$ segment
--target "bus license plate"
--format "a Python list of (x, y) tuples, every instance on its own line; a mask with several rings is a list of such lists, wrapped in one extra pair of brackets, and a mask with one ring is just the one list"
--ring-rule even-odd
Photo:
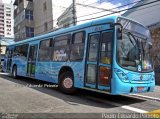
[(144, 89), (144, 87), (138, 87), (138, 91), (143, 91)]

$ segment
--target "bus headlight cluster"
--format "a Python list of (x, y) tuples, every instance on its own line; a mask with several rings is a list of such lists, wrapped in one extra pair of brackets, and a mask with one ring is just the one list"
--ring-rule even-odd
[(118, 77), (124, 82), (129, 82), (127, 75), (122, 71), (119, 69), (114, 69)]

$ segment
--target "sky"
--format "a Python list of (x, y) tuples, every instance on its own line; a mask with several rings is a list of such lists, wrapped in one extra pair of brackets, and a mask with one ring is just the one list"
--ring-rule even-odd
[[(97, 1), (97, 2), (102, 4), (106, 2), (109, 2), (114, 5), (123, 4), (121, 5), (130, 3), (137, 0), (96, 0)], [(5, 3), (12, 3), (10, 2), (15, 0), (1, 0)], [(84, 0), (87, 2), (85, 3), (90, 2), (96, 1), (94, 0)], [(83, 1), (83, 0), (79, 0), (82, 1)]]
[(5, 3), (9, 3), (7, 4), (12, 3), (10, 2), (15, 0), (13, 0), (2, 0), (4, 4)]
[[(84, 5), (94, 6), (100, 8), (108, 9), (109, 10), (115, 8), (117, 9), (112, 10), (115, 11), (120, 11), (120, 10), (128, 8), (134, 5), (134, 4), (129, 5), (131, 6), (125, 6), (120, 8), (116, 8), (117, 7), (125, 5), (131, 3), (138, 1), (141, 1), (139, 0), (76, 0), (77, 3), (86, 4)], [(86, 16), (84, 17), (79, 18), (79, 21), (84, 21), (85, 22), (84, 20), (86, 19), (93, 18), (106, 15), (106, 14), (110, 14), (112, 12), (109, 12), (101, 10), (94, 9), (83, 7), (84, 6), (80, 7), (79, 8), (79, 13), (77, 10), (77, 15), (80, 16)], [(57, 9), (53, 11), (53, 12), (55, 19), (56, 21), (58, 17), (65, 11), (67, 7), (69, 7), (73, 0), (53, 0), (54, 9)], [(7, 0), (3, 0), (4, 3), (11, 3), (11, 1), (12, 1), (12, 4), (15, 0)], [(121, 14), (125, 12), (120, 12), (122, 13), (118, 13), (116, 14)], [(97, 12), (98, 12), (100, 13), (97, 14), (93, 14)], [(88, 14), (92, 14), (94, 15), (89, 15), (88, 17)], [(80, 22), (82, 23), (84, 22)]]

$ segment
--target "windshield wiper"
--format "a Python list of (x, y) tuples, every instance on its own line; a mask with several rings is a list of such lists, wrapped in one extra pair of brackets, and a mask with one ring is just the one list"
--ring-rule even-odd
[[(141, 51), (138, 43), (138, 39), (136, 39), (134, 35), (130, 32), (127, 32), (127, 34), (133, 46), (138, 48), (138, 58), (141, 62)], [(132, 37), (134, 39), (135, 43), (135, 46), (131, 38)], [(137, 56), (137, 55), (136, 54), (136, 56)]]
[[(131, 40), (131, 37), (133, 38), (136, 44), (136, 45), (138, 47), (139, 50), (141, 49), (139, 48), (138, 40), (135, 37), (131, 32), (127, 32), (128, 36), (129, 36), (129, 38), (134, 47), (135, 46), (132, 40)], [(130, 37), (130, 36), (132, 36)]]
[(127, 35), (129, 39), (133, 46), (134, 47), (135, 46), (130, 36), (130, 32), (128, 32)]

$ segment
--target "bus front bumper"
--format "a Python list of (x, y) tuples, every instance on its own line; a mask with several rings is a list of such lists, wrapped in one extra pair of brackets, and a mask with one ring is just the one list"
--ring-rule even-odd
[(153, 92), (154, 90), (155, 85), (155, 81), (146, 83), (132, 83), (128, 82), (128, 83), (123, 82), (119, 79), (112, 79), (112, 81), (111, 94), (115, 95), (122, 94), (137, 93)]

